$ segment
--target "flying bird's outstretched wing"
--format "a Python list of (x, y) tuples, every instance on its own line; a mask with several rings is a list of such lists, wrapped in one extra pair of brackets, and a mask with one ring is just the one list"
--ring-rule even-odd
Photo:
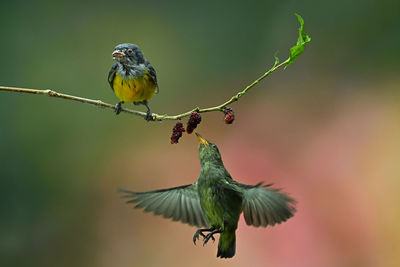
[(295, 200), (283, 193), (281, 193), (279, 189), (268, 188), (272, 185), (263, 185), (260, 183), (253, 186), (241, 184), (238, 185), (243, 188), (243, 202), (242, 202), (244, 217), (247, 225), (252, 225), (256, 227), (260, 226), (265, 227), (269, 225), (273, 226), (277, 223), (279, 224), (293, 216), (296, 210), (294, 209)]
[(187, 185), (166, 189), (143, 192), (134, 192), (120, 189), (119, 192), (126, 194), (122, 197), (131, 198), (126, 203), (137, 203), (135, 208), (144, 208), (144, 212), (152, 212), (157, 215), (161, 215), (165, 218), (169, 218), (175, 221), (180, 221), (187, 224), (200, 227), (206, 227), (208, 226), (205, 220), (200, 204), (199, 197), (197, 191), (197, 183)]

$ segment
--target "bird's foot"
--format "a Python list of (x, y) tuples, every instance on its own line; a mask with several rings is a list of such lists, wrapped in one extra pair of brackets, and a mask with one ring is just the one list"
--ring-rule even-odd
[(146, 113), (145, 120), (148, 121), (152, 121), (153, 120), (153, 116), (151, 111), (149, 108)]
[(147, 111), (145, 117), (144, 117), (146, 121), (150, 121), (154, 120), (151, 110), (148, 105), (148, 103), (145, 99), (145, 101), (141, 101), (133, 102), (134, 105), (145, 105), (147, 109)]
[[(196, 241), (199, 240), (199, 236), (202, 236), (204, 241), (204, 239), (207, 237), (202, 233), (205, 232), (212, 232), (216, 229), (212, 227), (213, 228), (207, 229), (198, 229), (195, 233), (193, 237), (193, 241), (196, 246)], [(214, 240), (212, 241), (215, 241), (214, 237), (210, 237)]]
[(121, 107), (122, 103), (125, 103), (122, 101), (120, 102), (118, 102), (115, 106), (115, 112), (117, 116), (122, 110), (122, 105)]
[(203, 242), (203, 246), (204, 246), (208, 243), (209, 239), (212, 239), (213, 242), (215, 242), (215, 239), (213, 235), (217, 232), (211, 231), (213, 232), (211, 232), (205, 236)]
[(196, 246), (196, 241), (199, 240), (199, 236), (202, 236), (204, 240), (205, 236), (202, 232), (202, 229), (200, 229), (196, 231), (193, 237), (193, 242)]

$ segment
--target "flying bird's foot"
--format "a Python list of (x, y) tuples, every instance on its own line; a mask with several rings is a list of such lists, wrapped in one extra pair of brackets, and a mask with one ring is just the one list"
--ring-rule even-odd
[(208, 234), (207, 235), (204, 239), (203, 242), (203, 246), (205, 246), (208, 242), (210, 238), (213, 240), (214, 243), (215, 239), (213, 236), (213, 234), (215, 233), (211, 232)]
[(219, 230), (213, 230), (215, 231), (211, 231), (209, 234), (208, 233), (205, 237), (203, 241), (203, 246), (207, 244), (210, 238), (211, 239), (212, 239), (214, 243), (215, 239), (213, 235), (217, 233), (221, 233), (221, 231)]
[(198, 229), (200, 230), (197, 230), (193, 237), (193, 242), (196, 246), (196, 241), (199, 240), (199, 239), (200, 234), (203, 238), (204, 240), (205, 236), (202, 232), (202, 229)]
[(122, 101), (120, 102), (118, 102), (115, 106), (115, 112), (117, 116), (122, 110), (122, 106), (121, 105), (125, 102)]
[[(214, 228), (209, 228), (211, 229), (198, 229), (195, 233), (193, 237), (193, 241), (196, 246), (196, 241), (199, 240), (199, 236), (202, 236), (204, 241), (204, 239), (207, 237), (202, 233), (205, 232), (210, 232), (214, 231)], [(214, 242), (215, 240), (215, 238), (213, 237), (211, 237)]]

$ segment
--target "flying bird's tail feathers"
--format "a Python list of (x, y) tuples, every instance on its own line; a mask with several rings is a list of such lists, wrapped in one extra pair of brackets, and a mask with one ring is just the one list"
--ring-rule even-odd
[(225, 231), (220, 234), (220, 236), (218, 246), (218, 248), (217, 257), (224, 258), (231, 258), (235, 255), (236, 243), (236, 239), (235, 232)]

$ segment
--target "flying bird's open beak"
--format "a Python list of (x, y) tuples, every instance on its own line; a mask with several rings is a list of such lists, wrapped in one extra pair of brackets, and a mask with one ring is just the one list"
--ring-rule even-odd
[(208, 145), (207, 139), (206, 141), (203, 137), (202, 139), (202, 137), (199, 133), (195, 132), (196, 135), (200, 144), (207, 145)]
[(116, 50), (112, 53), (112, 57), (113, 59), (117, 58), (121, 58), (125, 56), (125, 55), (122, 51)]

